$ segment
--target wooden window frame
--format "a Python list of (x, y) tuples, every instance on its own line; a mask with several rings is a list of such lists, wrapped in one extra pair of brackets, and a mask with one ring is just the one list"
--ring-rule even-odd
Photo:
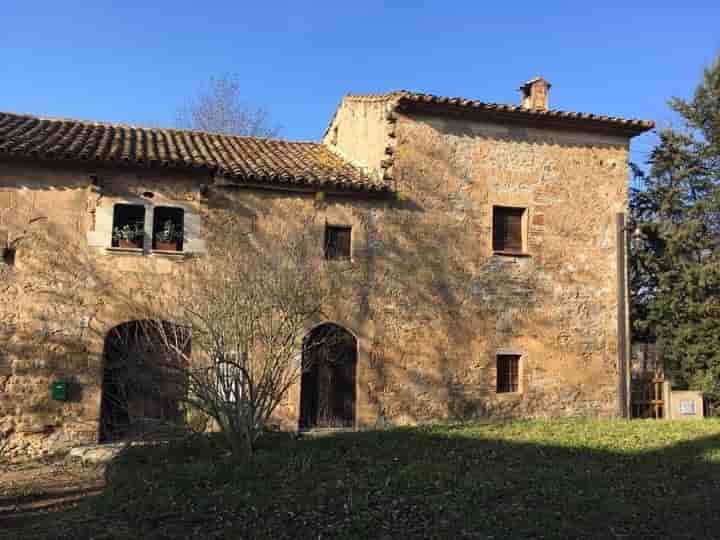
[[(352, 260), (352, 226), (348, 225), (339, 225), (326, 223), (325, 227), (324, 242), (324, 255), (326, 260)], [(335, 251), (331, 251), (331, 233), (334, 231), (340, 231), (347, 232), (348, 237), (347, 244), (347, 254), (337, 254), (338, 248), (335, 244)]]
[(496, 394), (519, 394), (521, 391), (521, 369), (522, 355), (515, 353), (498, 353), (496, 356)]
[[(529, 209), (526, 207), (503, 205), (492, 205), (491, 228), (492, 253), (498, 255), (519, 256), (529, 256), (528, 247), (527, 236)], [(519, 215), (519, 238), (518, 247), (508, 246), (504, 237), (501, 244), (498, 235), (498, 221), (501, 214), (506, 215)], [(502, 226), (506, 227), (507, 221)]]

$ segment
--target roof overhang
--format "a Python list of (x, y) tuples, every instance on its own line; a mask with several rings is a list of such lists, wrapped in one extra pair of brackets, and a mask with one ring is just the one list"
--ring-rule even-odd
[(447, 98), (424, 94), (404, 93), (400, 92), (395, 101), (395, 110), (399, 112), (418, 112), (428, 114), (477, 119), (507, 124), (522, 125), (532, 127), (581, 131), (633, 137), (650, 130), (654, 128), (654, 122), (646, 120), (628, 119), (601, 115), (553, 110), (526, 109), (519, 106), (489, 103), (459, 98)]

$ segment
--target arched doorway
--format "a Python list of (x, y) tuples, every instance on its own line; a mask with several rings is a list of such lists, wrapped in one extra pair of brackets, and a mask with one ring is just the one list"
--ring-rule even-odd
[(301, 381), (300, 412), (300, 429), (339, 427), (353, 427), (355, 423), (357, 344), (355, 337), (345, 329), (335, 324), (327, 323), (314, 328), (304, 339), (302, 355), (303, 369)]
[[(115, 327), (107, 334), (104, 346), (104, 363), (101, 404), (100, 441), (107, 442), (143, 436), (151, 436), (170, 426), (182, 423), (183, 415), (180, 406), (181, 397), (186, 386), (182, 368), (182, 356), (190, 353), (190, 336), (171, 323), (164, 323), (162, 330), (152, 321), (131, 321)], [(176, 353), (164, 343), (171, 343), (179, 348), (184, 354)]]

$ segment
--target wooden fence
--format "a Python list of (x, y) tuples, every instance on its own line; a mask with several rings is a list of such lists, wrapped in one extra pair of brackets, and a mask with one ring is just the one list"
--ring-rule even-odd
[(665, 417), (665, 378), (661, 368), (655, 371), (646, 372), (632, 378), (631, 383), (631, 414), (632, 418), (652, 418), (659, 419)]

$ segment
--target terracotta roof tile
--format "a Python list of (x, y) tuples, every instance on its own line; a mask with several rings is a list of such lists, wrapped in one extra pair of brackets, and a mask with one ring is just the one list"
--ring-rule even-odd
[(392, 101), (399, 107), (416, 104), (420, 105), (457, 107), (477, 111), (498, 114), (508, 114), (529, 121), (550, 121), (561, 122), (569, 126), (602, 129), (635, 135), (654, 128), (654, 122), (646, 120), (630, 119), (589, 113), (573, 112), (552, 109), (546, 110), (525, 108), (518, 105), (501, 104), (468, 99), (457, 97), (447, 97), (401, 90), (382, 94), (349, 94), (345, 99), (369, 101)]
[(205, 169), (238, 183), (292, 185), (321, 189), (382, 192), (391, 190), (389, 184), (371, 178), (360, 169), (350, 164), (320, 143), (291, 141), (235, 136), (186, 130), (146, 128), (108, 123), (46, 118), (0, 112), (0, 155), (37, 158), (82, 160), (150, 166)]

